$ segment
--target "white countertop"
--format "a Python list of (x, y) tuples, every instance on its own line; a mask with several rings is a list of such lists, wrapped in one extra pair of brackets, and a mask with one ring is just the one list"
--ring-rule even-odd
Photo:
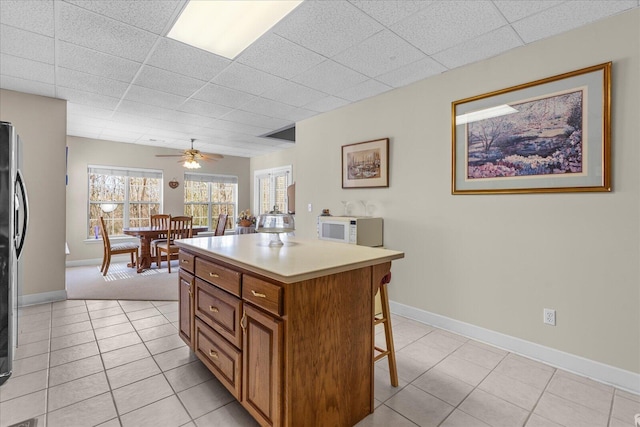
[(404, 257), (404, 253), (399, 251), (332, 242), (316, 239), (301, 239), (293, 236), (281, 235), (284, 246), (276, 247), (269, 247), (270, 236), (262, 233), (253, 234), (201, 237), (196, 237), (189, 239), (176, 240), (176, 244), (180, 247), (265, 276), (284, 283), (291, 283), (390, 261)]

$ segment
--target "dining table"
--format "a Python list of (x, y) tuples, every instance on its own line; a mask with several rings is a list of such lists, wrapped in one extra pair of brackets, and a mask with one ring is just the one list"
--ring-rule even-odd
[[(125, 235), (135, 236), (140, 239), (140, 251), (137, 264), (137, 272), (140, 273), (147, 269), (151, 268), (152, 261), (151, 256), (151, 243), (152, 241), (168, 234), (168, 230), (166, 228), (151, 226), (147, 226), (143, 227), (130, 227), (122, 229)], [(195, 226), (191, 228), (194, 236), (202, 232), (208, 231), (208, 226)], [(133, 265), (128, 265), (129, 267), (133, 267)]]

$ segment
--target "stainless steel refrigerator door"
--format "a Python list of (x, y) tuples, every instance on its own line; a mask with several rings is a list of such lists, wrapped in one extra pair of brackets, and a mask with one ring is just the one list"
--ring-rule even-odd
[(14, 207), (15, 193), (14, 174), (16, 162), (15, 131), (13, 127), (5, 123), (0, 123), (0, 386), (11, 376), (13, 354), (14, 332), (14, 306), (15, 290), (14, 286), (16, 261), (13, 241)]

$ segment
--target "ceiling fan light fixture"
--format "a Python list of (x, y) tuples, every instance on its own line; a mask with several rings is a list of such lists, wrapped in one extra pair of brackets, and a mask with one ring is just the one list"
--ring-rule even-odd
[(193, 159), (188, 159), (190, 160), (185, 160), (185, 162), (183, 164), (184, 167), (188, 169), (197, 169), (201, 168), (201, 166), (198, 162)]

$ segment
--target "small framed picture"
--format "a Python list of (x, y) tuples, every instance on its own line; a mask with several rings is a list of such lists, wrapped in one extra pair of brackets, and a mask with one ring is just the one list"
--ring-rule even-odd
[(384, 138), (375, 140), (351, 144), (342, 146), (342, 188), (372, 188), (389, 187), (389, 138)]

